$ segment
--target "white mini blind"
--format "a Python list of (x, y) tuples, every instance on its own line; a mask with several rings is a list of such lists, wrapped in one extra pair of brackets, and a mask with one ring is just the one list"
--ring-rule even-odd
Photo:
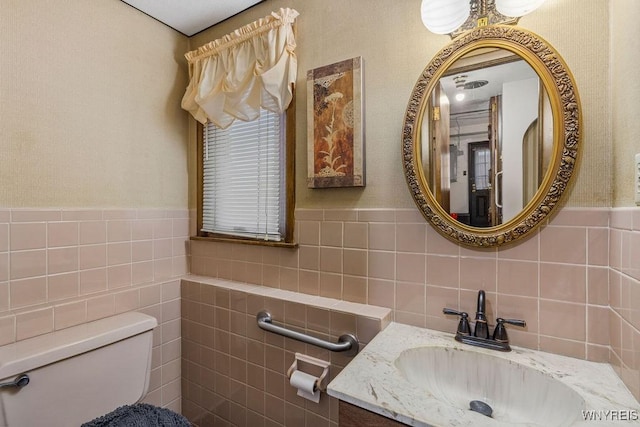
[(284, 115), (262, 109), (259, 118), (250, 122), (236, 121), (226, 129), (222, 129), (209, 122), (204, 128), (203, 193), (203, 222), (202, 231), (207, 232), (275, 241), (283, 240), (283, 231), (284, 204), (281, 200), (284, 195), (284, 149)]

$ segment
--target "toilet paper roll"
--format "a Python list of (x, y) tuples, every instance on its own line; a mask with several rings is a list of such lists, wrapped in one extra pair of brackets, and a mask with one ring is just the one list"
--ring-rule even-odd
[(296, 370), (292, 374), (290, 378), (290, 382), (291, 386), (297, 388), (297, 395), (304, 398), (314, 402), (318, 403), (320, 399), (320, 390), (315, 390), (315, 383), (318, 378), (304, 372)]

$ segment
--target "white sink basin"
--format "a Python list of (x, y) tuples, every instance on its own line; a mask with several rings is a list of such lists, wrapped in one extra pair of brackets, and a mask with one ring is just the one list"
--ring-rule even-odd
[[(328, 385), (326, 393), (336, 398), (411, 426), (428, 427), (539, 427), (559, 426), (585, 427), (622, 425), (620, 419), (606, 418), (607, 414), (626, 416), (625, 425), (639, 425), (640, 406), (609, 364), (591, 362), (513, 346), (511, 352), (503, 352), (475, 347), (455, 341), (452, 334), (395, 323), (391, 323), (372, 340)], [(493, 411), (491, 418), (469, 409), (472, 400), (482, 401), (492, 407)]]
[(494, 356), (452, 347), (419, 347), (403, 351), (394, 362), (403, 377), (414, 386), (424, 391), (426, 398), (435, 398), (445, 403), (464, 410), (469, 410), (471, 401), (478, 400), (487, 404), (493, 409), (491, 418), (513, 425), (521, 424), (538, 425), (547, 427), (571, 425), (580, 418), (586, 402), (576, 391), (548, 375), (530, 367)]

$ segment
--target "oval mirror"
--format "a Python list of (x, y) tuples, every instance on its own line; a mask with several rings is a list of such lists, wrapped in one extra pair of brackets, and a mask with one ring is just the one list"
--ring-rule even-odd
[(556, 207), (574, 171), (580, 144), (580, 102), (572, 75), (559, 54), (546, 42), (534, 34), (520, 28), (497, 25), (477, 28), (458, 37), (436, 55), (427, 66), (414, 87), (406, 112), (403, 126), (402, 147), (404, 172), (413, 198), (423, 215), (441, 234), (458, 243), (476, 247), (493, 247), (512, 242), (532, 232)]

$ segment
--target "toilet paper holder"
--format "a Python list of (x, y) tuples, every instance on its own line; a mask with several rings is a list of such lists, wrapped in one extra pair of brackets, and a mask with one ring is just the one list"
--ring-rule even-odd
[(315, 386), (315, 390), (325, 391), (326, 387), (328, 372), (331, 363), (314, 357), (299, 353), (295, 353), (295, 357), (294, 361), (287, 371), (287, 376), (290, 380), (293, 373), (298, 370), (298, 360), (311, 365), (317, 366), (323, 369), (322, 374), (316, 379)]

